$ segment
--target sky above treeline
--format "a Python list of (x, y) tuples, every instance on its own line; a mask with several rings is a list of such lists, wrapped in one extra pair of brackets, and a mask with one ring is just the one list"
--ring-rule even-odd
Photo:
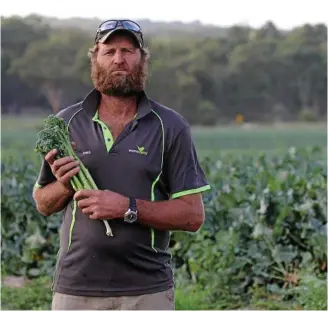
[(21, 0), (17, 1), (2, 1), (1, 16), (10, 16), (14, 15), (25, 16), (33, 13), (46, 16), (61, 18), (79, 17), (92, 18), (97, 18), (104, 20), (112, 18), (147, 19), (154, 21), (170, 22), (175, 21), (188, 22), (199, 21), (204, 24), (210, 24), (219, 26), (246, 25), (253, 27), (260, 27), (266, 22), (270, 20), (278, 27), (282, 29), (289, 29), (307, 23), (314, 24), (319, 23), (323, 23), (327, 24), (328, 16), (327, 14), (328, 10), (327, 0), (283, 0), (268, 1), (252, 0), (203, 0), (199, 1), (183, 0), (168, 0), (162, 1), (132, 0), (116, 1), (102, 0), (92, 1), (62, 0), (53, 1), (35, 0)]

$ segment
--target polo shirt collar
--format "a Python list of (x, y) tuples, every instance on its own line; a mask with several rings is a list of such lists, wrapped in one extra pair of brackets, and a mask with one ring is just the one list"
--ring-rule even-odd
[[(101, 97), (101, 93), (97, 90), (93, 89), (85, 98), (82, 102), (82, 107), (85, 112), (92, 118), (97, 114), (98, 108), (100, 101)], [(152, 111), (150, 100), (144, 91), (143, 91), (139, 94), (137, 105), (138, 103), (137, 109), (136, 120), (138, 120), (142, 118)]]

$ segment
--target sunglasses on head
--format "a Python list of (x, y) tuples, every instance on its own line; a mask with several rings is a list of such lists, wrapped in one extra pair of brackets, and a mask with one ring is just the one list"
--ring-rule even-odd
[(121, 28), (129, 30), (139, 34), (142, 39), (142, 33), (140, 25), (133, 21), (129, 20), (108, 20), (99, 25), (96, 33), (95, 42), (96, 42), (104, 35), (109, 31), (113, 30), (117, 28)]

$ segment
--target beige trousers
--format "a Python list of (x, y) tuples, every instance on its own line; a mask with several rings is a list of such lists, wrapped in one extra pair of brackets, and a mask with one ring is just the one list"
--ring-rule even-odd
[(52, 310), (175, 310), (175, 304), (174, 289), (172, 288), (168, 290), (156, 293), (137, 296), (108, 297), (90, 297), (69, 295), (58, 293), (54, 293), (52, 303)]

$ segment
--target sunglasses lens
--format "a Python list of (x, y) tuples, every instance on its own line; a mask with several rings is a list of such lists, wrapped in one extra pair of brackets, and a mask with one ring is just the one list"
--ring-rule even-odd
[(128, 21), (123, 21), (122, 24), (124, 28), (134, 31), (139, 32), (141, 30), (139, 26), (136, 24), (132, 22)]
[(116, 27), (117, 21), (108, 21), (106, 22), (100, 26), (99, 30), (100, 32), (108, 30), (111, 30), (115, 28)]

